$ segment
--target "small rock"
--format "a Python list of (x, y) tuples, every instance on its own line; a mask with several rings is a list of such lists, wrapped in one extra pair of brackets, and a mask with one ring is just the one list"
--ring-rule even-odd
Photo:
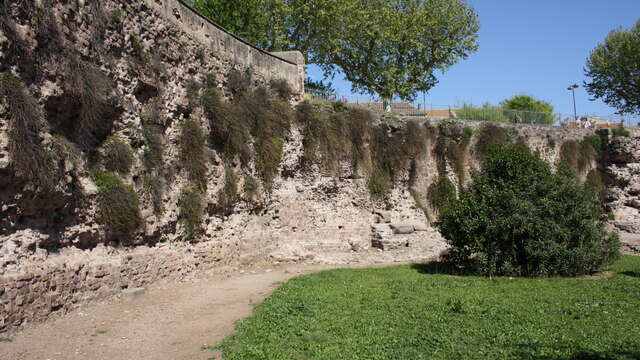
[(146, 289), (144, 288), (129, 288), (122, 291), (122, 293), (123, 295), (135, 298), (142, 296), (146, 291)]

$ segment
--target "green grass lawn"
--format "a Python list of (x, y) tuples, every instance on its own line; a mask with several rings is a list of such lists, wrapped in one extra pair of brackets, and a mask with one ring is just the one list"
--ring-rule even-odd
[(612, 278), (592, 280), (561, 278), (539, 279), (463, 277), (433, 274), (433, 264), (420, 266), (402, 266), (379, 269), (329, 271), (292, 279), (256, 308), (256, 314), (238, 326), (238, 332), (218, 347), (224, 351), (224, 359), (315, 359), (322, 360), (347, 359), (640, 359), (640, 257), (623, 256), (618, 262), (606, 269), (616, 272)]

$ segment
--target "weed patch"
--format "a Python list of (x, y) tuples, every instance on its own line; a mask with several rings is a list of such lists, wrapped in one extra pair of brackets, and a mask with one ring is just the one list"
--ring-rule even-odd
[(480, 127), (475, 149), (476, 156), (480, 159), (483, 159), (486, 155), (491, 147), (496, 144), (507, 144), (510, 140), (510, 135), (508, 131), (504, 128), (490, 123), (486, 123)]
[(114, 172), (101, 172), (92, 175), (92, 179), (98, 188), (98, 218), (101, 224), (105, 226), (108, 236), (113, 239), (117, 239), (121, 243), (126, 245), (131, 243), (131, 237), (135, 231), (142, 225), (142, 221), (139, 211), (139, 201), (136, 193), (132, 186), (124, 184), (118, 175)]
[(232, 214), (233, 207), (237, 201), (238, 195), (237, 177), (233, 169), (227, 166), (225, 168), (225, 185), (220, 191), (218, 195), (218, 207), (219, 211), (226, 215)]
[(55, 186), (57, 179), (53, 153), (44, 146), (40, 138), (40, 133), (45, 131), (46, 127), (42, 112), (39, 111), (39, 107), (34, 98), (28, 94), (19, 79), (10, 74), (2, 73), (0, 77), (0, 109), (4, 107), (5, 115), (8, 119), (8, 147), (12, 166), (20, 176), (35, 182), (45, 190), (52, 190)]
[(182, 163), (188, 174), (190, 180), (199, 186), (204, 189), (206, 185), (207, 159), (206, 155), (205, 138), (200, 124), (192, 120), (185, 120), (181, 125), (181, 133), (179, 142), (180, 150), (180, 158)]
[[(602, 146), (600, 141), (595, 140), (595, 137), (601, 138), (595, 134), (594, 137), (586, 137), (581, 141), (573, 140), (565, 141), (562, 145), (560, 151), (560, 160), (566, 163), (570, 167), (578, 172), (578, 174), (583, 175), (591, 165), (591, 163), (597, 160), (599, 156), (598, 149)], [(598, 147), (599, 148), (594, 147), (594, 145)]]
[(449, 179), (448, 177), (441, 175), (436, 182), (432, 183), (429, 187), (427, 191), (427, 196), (430, 205), (436, 212), (440, 213), (451, 203), (456, 200), (456, 189), (453, 183)]
[(135, 159), (130, 145), (122, 139), (118, 137), (113, 136), (108, 138), (102, 146), (104, 155), (103, 160), (103, 164), (106, 170), (118, 173), (124, 175), (129, 173), (133, 165)]
[(199, 230), (205, 211), (205, 206), (203, 192), (199, 186), (196, 186), (189, 184), (182, 189), (178, 203), (179, 213), (179, 220), (183, 226), (187, 234), (190, 235)]

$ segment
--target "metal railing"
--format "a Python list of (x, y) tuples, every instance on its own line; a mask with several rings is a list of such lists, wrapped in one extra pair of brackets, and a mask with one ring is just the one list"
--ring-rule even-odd
[[(391, 107), (391, 113), (395, 115), (421, 117), (432, 119), (453, 119), (473, 121), (488, 121), (572, 127), (595, 127), (638, 126), (640, 122), (640, 116), (632, 115), (596, 115), (592, 114), (575, 116), (573, 114), (551, 113), (505, 109), (498, 106), (486, 106), (477, 107), (469, 105), (463, 105), (459, 106), (401, 102), (392, 102)], [(321, 92), (309, 89), (306, 94), (313, 98), (336, 102), (341, 102), (348, 106), (366, 109), (378, 114), (384, 114), (384, 106), (380, 100), (372, 97), (345, 95), (339, 95), (333, 92)]]

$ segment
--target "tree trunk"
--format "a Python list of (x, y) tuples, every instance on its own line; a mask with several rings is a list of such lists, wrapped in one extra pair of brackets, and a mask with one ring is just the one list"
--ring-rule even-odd
[(390, 113), (392, 112), (392, 108), (391, 103), (392, 105), (392, 101), (391, 97), (382, 97), (383, 103), (383, 109), (385, 113)]

